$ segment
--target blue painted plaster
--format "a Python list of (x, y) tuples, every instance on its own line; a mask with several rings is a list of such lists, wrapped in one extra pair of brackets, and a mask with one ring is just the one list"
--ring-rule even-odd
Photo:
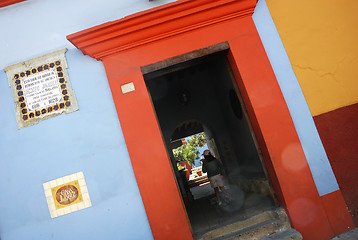
[(6, 66), (35, 57), (40, 56), (61, 48), (75, 48), (66, 38), (67, 35), (98, 25), (108, 22), (117, 20), (132, 14), (172, 2), (177, 0), (158, 0), (154, 1), (142, 0), (108, 0), (104, 1), (92, 0), (60, 0), (48, 0), (44, 1), (28, 0), (23, 2), (5, 7), (0, 9), (0, 69), (4, 69)]
[(305, 154), (318, 191), (321, 196), (336, 191), (339, 187), (333, 172), (320, 138), (315, 125), (310, 111), (299, 84), (293, 70), (288, 57), (267, 6), (265, 0), (259, 0), (253, 15), (253, 19), (273, 69), (290, 112)]
[[(62, 115), (42, 121), (39, 124), (18, 130), (15, 117), (13, 98), (4, 71), (0, 70), (0, 102), (2, 106), (0, 118), (0, 235), (2, 240), (34, 239), (38, 240), (63, 239), (153, 239), (152, 235), (137, 185), (124, 139), (102, 63), (83, 55), (79, 50), (74, 49), (67, 52), (66, 56), (69, 67), (68, 71), (71, 83), (77, 97), (79, 111)], [(92, 203), (92, 207), (51, 219), (42, 184), (48, 181), (74, 173), (83, 171)]]

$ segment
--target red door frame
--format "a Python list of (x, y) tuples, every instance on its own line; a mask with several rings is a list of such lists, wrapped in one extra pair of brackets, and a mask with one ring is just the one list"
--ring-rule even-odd
[(3, 0), (1, 1), (0, 2), (0, 8), (8, 6), (14, 4), (25, 1), (27, 0)]
[[(230, 47), (228, 58), (230, 62), (266, 163), (267, 168), (280, 202), (286, 208), (293, 226), (302, 233), (305, 239), (330, 239), (334, 234), (313, 180), (310, 170), (288, 109), (258, 34), (251, 16), (256, 5), (256, 0), (182, 0), (133, 15), (70, 35), (66, 37), (85, 54), (103, 61), (135, 174), (152, 231), (154, 239), (192, 239), (190, 227), (171, 167), (152, 104), (145, 84), (141, 67), (202, 48), (226, 41)], [(128, 83), (133, 83), (135, 90), (127, 93), (122, 93), (122, 86)]]

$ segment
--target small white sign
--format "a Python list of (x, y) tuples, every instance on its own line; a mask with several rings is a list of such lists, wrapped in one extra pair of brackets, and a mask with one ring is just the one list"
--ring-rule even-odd
[(132, 82), (130, 82), (130, 83), (122, 85), (121, 87), (122, 91), (123, 94), (128, 93), (134, 91), (135, 91), (134, 83)]
[(28, 111), (31, 112), (48, 107), (48, 106), (52, 106), (59, 103), (63, 101), (60, 85), (57, 74), (56, 69), (50, 69), (45, 71), (32, 75), (23, 79), (22, 82), (24, 96)]

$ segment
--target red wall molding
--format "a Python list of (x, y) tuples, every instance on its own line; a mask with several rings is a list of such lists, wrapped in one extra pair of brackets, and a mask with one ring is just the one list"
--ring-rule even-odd
[(25, 1), (27, 0), (1, 0), (0, 3), (0, 8), (8, 6), (14, 4)]
[(240, 1), (234, 0), (184, 0), (149, 10), (145, 12), (132, 15), (116, 21), (107, 23), (67, 36), (67, 39), (80, 49), (84, 54), (100, 60), (109, 55), (115, 54), (126, 50), (150, 43), (215, 24), (237, 18), (242, 16), (251, 15), (254, 11), (256, 4), (256, 0), (244, 0)]

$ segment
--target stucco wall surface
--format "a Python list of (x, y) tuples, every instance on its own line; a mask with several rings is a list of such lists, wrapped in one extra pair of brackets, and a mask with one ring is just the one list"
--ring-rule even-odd
[(303, 92), (295, 74), (285, 48), (277, 31), (275, 23), (272, 18), (265, 0), (260, 0), (257, 5), (253, 17), (254, 22), (278, 82), (288, 107), (307, 160), (318, 191), (321, 196), (331, 193), (339, 189), (337, 182), (328, 159), (312, 117)]
[[(0, 195), (0, 234), (2, 240), (23, 239), (107, 239), (123, 237), (127, 239), (152, 239), (150, 229), (135, 179), (123, 136), (111, 96), (102, 63), (85, 56), (78, 50), (69, 50), (66, 55), (69, 67), (69, 76), (79, 104), (79, 111), (45, 120), (36, 125), (19, 130), (17, 126), (14, 111), (14, 104), (4, 71), (0, 71), (0, 101), (2, 105), (2, 112), (0, 116), (0, 192), (5, 193)], [(92, 207), (56, 218), (51, 219), (42, 184), (48, 181), (74, 173), (83, 171), (92, 203)]]
[(119, 1), (113, 0), (100, 1), (92, 0), (76, 0), (78, 1), (64, 0), (59, 1), (51, 0), (42, 1), (32, 0), (28, 0), (23, 2), (5, 7), (0, 9), (0, 25), (1, 29), (0, 34), (0, 69), (4, 69), (4, 67), (22, 61), (62, 48), (75, 48), (72, 44), (65, 39), (67, 35), (107, 22), (117, 20), (126, 16), (174, 1), (175, 0), (158, 0), (154, 1), (132, 0), (123, 0)]
[[(60, 1), (49, 0), (45, 1), (28, 0), (15, 5), (0, 8), (0, 101), (2, 108), (0, 116), (0, 193), (0, 235), (2, 240), (25, 239), (153, 239), (135, 179), (126, 146), (104, 70), (103, 64), (83, 55), (66, 40), (67, 35), (150, 8), (174, 1), (168, 0), (144, 1), (140, 0), (130, 1), (72, 1), (68, 0)], [(69, 67), (69, 75), (79, 106), (79, 111), (43, 121), (36, 125), (21, 130), (17, 129), (12, 95), (3, 68), (10, 65), (66, 47), (70, 50), (66, 54)], [(329, 110), (321, 110), (322, 106), (331, 108), (335, 98), (342, 105), (350, 101), (356, 101), (350, 91), (357, 89), (354, 80), (354, 71), (342, 71), (356, 61), (357, 48), (350, 44), (355, 35), (346, 38), (348, 45), (340, 44), (337, 52), (346, 54), (333, 59), (324, 52), (313, 53), (316, 48), (301, 38), (297, 45), (286, 44), (285, 29), (283, 34), (279, 31), (309, 106), (312, 115)], [(338, 187), (316, 131), (309, 111), (294, 82), (281, 81), (292, 68), (282, 67), (281, 63), (287, 63), (286, 55), (278, 57), (276, 66), (286, 71), (280, 78), (275, 70), (281, 88), (286, 83), (284, 93), (286, 101), (296, 102), (300, 98), (300, 104), (288, 104), (292, 116), (320, 195), (335, 191)], [(42, 183), (83, 170), (92, 203), (92, 207), (67, 215), (51, 219), (42, 187)], [(254, 20), (258, 28), (276, 30), (268, 27), (265, 14), (269, 12), (264, 8), (264, 12), (255, 11)], [(330, 65), (319, 62), (330, 58), (336, 67), (333, 75), (325, 68)], [(286, 33), (290, 36), (292, 30), (302, 30), (300, 26), (292, 24)], [(281, 20), (275, 17), (275, 24), (280, 27), (287, 19)], [(296, 50), (303, 60), (292, 58)], [(317, 64), (318, 71), (313, 71), (311, 61)], [(321, 0), (322, 7), (335, 2), (331, 1), (325, 3)], [(352, 72), (341, 81), (343, 73)], [(306, 44), (311, 48), (304, 56)], [(280, 8), (284, 10), (285, 1), (281, 1)], [(315, 56), (321, 57), (317, 62), (313, 61)], [(351, 15), (350, 25), (356, 19)], [(316, 77), (317, 72), (322, 75), (322, 79)], [(268, 39), (260, 32), (262, 40)], [(322, 86), (324, 82), (335, 83)], [(305, 114), (298, 114), (304, 108)], [(338, 8), (331, 11), (344, 11)], [(281, 43), (278, 37), (274, 41)], [(71, 229), (70, 234), (64, 229)], [(300, 60), (309, 66), (302, 65)], [(314, 79), (306, 76), (314, 75)], [(297, 72), (303, 66), (303, 71)], [(334, 88), (338, 89), (332, 94)]]
[(356, 224), (358, 224), (358, 194), (356, 184), (358, 180), (358, 176), (357, 172), (358, 166), (358, 154), (357, 156), (358, 142), (357, 138), (358, 132), (358, 104), (353, 105), (338, 109), (334, 111), (316, 116), (314, 119), (320, 134), (323, 143), (338, 181), (344, 198), (347, 204), (349, 210)]
[(305, 97), (312, 115), (315, 116), (324, 113), (346, 106), (351, 105), (358, 102), (358, 80), (358, 72), (356, 67), (358, 64), (358, 45), (356, 44), (358, 40), (358, 16), (356, 12), (358, 8), (358, 1), (322, 0), (313, 1), (305, 0), (301, 1), (267, 0), (267, 4), (272, 17), (292, 65)]
[[(104, 68), (102, 63), (83, 55), (66, 40), (66, 36), (74, 32), (166, 3), (171, 1), (104, 1), (43, 1), (30, 0), (0, 9), (0, 101), (1, 105), (0, 126), (0, 239), (5, 240), (32, 239), (149, 239), (153, 238), (134, 175), (127, 149), (110, 90)], [(7, 66), (33, 58), (65, 47), (69, 49), (66, 54), (70, 81), (75, 92), (79, 108), (76, 112), (62, 115), (42, 121), (38, 124), (19, 130), (16, 122), (14, 101), (8, 83), (7, 77), (3, 69)], [(84, 173), (91, 201), (92, 207), (59, 217), (51, 219), (42, 184), (48, 181), (81, 171)]]

